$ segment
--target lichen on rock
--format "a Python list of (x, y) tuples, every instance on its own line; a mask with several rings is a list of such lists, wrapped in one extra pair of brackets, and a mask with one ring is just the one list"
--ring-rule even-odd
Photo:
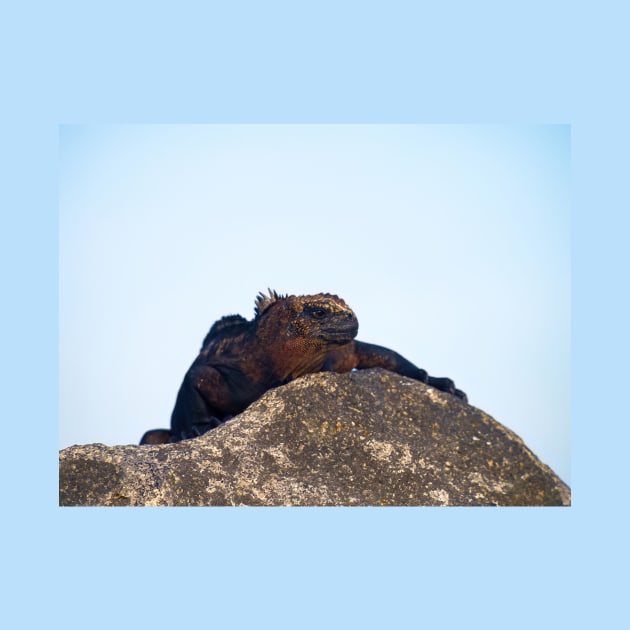
[(70, 447), (60, 452), (60, 505), (203, 505), (302, 505), (570, 505), (570, 489), (526, 447), (518, 436), (478, 409), (419, 382), (381, 369), (371, 369), (343, 374), (321, 373), (308, 375), (270, 391), (232, 420), (196, 439), (156, 446), (107, 446), (100, 444)]

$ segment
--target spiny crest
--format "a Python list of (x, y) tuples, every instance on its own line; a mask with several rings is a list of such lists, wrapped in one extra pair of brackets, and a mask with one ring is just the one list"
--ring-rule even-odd
[(304, 304), (326, 306), (331, 310), (351, 311), (343, 299), (334, 294), (326, 293), (321, 293), (314, 295), (299, 296), (285, 295), (278, 294), (275, 290), (268, 289), (268, 296), (261, 292), (257, 296), (255, 304), (255, 317), (257, 318), (269, 308), (273, 304), (280, 300), (290, 299), (295, 300)]
[(287, 295), (282, 295), (278, 294), (275, 290), (268, 289), (268, 295), (266, 295), (261, 291), (256, 298), (254, 311), (255, 313), (255, 317), (259, 317), (262, 313), (274, 303), (279, 300), (286, 299)]

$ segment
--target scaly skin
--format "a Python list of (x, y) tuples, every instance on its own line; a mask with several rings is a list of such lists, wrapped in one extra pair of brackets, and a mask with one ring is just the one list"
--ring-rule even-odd
[(340, 297), (325, 293), (306, 296), (281, 296), (270, 290), (268, 295), (259, 294), (256, 301), (255, 318), (249, 321), (239, 315), (226, 316), (213, 325), (203, 342), (200, 353), (189, 369), (180, 388), (171, 420), (171, 430), (159, 429), (146, 432), (139, 444), (158, 444), (196, 437), (217, 426), (239, 413), (270, 389), (289, 382), (305, 374), (324, 371), (345, 372), (355, 369), (381, 367), (418, 380), (467, 401), (466, 395), (455, 387), (450, 379), (432, 377), (392, 350), (354, 340), (358, 331), (358, 322), (355, 314)]

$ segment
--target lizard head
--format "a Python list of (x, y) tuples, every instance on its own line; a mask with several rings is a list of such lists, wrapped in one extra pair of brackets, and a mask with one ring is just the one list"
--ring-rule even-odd
[[(334, 345), (348, 343), (358, 334), (358, 321), (352, 309), (338, 296), (326, 293), (304, 296), (283, 296), (270, 289), (268, 295), (258, 294), (255, 311), (257, 320), (268, 319), (276, 323), (281, 323), (283, 336), (311, 340), (316, 343), (327, 345)], [(280, 331), (276, 326), (276, 332)]]

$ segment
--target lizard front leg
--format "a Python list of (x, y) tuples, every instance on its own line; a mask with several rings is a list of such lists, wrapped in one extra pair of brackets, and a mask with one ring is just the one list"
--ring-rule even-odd
[(467, 402), (467, 397), (464, 392), (456, 388), (454, 383), (450, 378), (435, 377), (429, 376), (425, 370), (419, 368), (396, 352), (385, 347), (358, 341), (354, 341), (354, 368), (363, 369), (374, 367), (381, 367), (397, 373), (420, 381), (438, 389), (453, 395)]

